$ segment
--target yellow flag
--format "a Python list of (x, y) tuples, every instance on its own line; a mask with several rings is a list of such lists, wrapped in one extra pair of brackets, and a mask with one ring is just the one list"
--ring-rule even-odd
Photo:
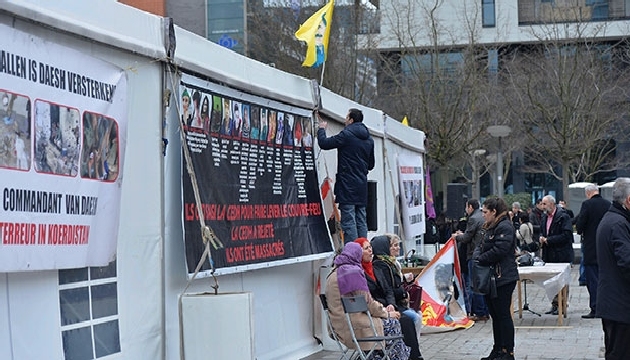
[(334, 4), (334, 0), (332, 0), (314, 14), (300, 26), (295, 35), (298, 39), (307, 43), (307, 48), (306, 57), (301, 66), (312, 67), (317, 68), (325, 62), (327, 55), (329, 37)]
[(409, 125), (408, 121), (407, 116), (404, 116), (403, 121), (402, 119), (402, 124), (406, 126), (410, 126)]

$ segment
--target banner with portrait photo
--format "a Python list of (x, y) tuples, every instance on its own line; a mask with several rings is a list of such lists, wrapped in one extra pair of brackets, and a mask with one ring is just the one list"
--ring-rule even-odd
[(126, 78), (123, 70), (103, 61), (39, 37), (0, 24), (0, 37), (5, 39), (0, 48), (0, 171), (2, 198), (0, 210), (0, 272), (56, 269), (106, 265), (115, 258), (119, 222), (122, 161), (124, 157), (126, 128)]
[[(309, 111), (288, 106), (272, 100), (242, 93), (232, 89), (203, 81), (191, 75), (183, 74), (178, 93), (179, 114), (195, 174), (205, 224), (213, 230), (218, 240), (212, 241), (211, 254), (216, 269), (264, 263), (331, 252), (332, 244), (323, 213), (313, 148), (313, 122)], [(182, 169), (184, 237), (188, 272), (193, 273), (202, 255), (204, 247), (193, 185), (185, 164)], [(211, 269), (207, 260), (200, 270)]]
[(420, 235), (425, 233), (424, 198), (423, 164), (422, 157), (412, 155), (398, 154), (398, 173), (401, 210), (404, 234), (407, 239), (412, 239)]

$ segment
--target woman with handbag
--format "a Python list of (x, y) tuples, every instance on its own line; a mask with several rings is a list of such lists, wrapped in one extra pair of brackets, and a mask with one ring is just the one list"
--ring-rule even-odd
[[(366, 277), (370, 293), (375, 300), (386, 306), (391, 306), (397, 310), (401, 315), (399, 319), (401, 326), (405, 344), (411, 348), (409, 360), (423, 360), (419, 347), (419, 332), (413, 318), (409, 316), (409, 310), (414, 311), (403, 306), (398, 306), (395, 304), (388, 304), (386, 298), (385, 291), (382, 285), (382, 279), (376, 275), (377, 271), (373, 268), (373, 251), (371, 243), (365, 238), (357, 238), (354, 242), (358, 243), (363, 248), (362, 264)], [(420, 319), (420, 327), (421, 325), (421, 317)]]
[(483, 240), (475, 250), (472, 258), (481, 265), (488, 266), (494, 266), (494, 276), (496, 280), (496, 294), (484, 295), (487, 304), (492, 322), (494, 344), (491, 353), (480, 360), (514, 360), (514, 324), (510, 308), (513, 290), (519, 277), (514, 255), (515, 249), (514, 228), (508, 214), (508, 206), (502, 198), (488, 198), (483, 204), (482, 212), (485, 222), (483, 226), (485, 233)]
[(519, 219), (520, 223), (519, 227), (516, 232), (516, 235), (520, 249), (526, 251), (533, 253), (537, 251), (539, 247), (537, 242), (533, 238), (533, 226), (530, 221), (528, 213), (524, 213), (519, 214)]

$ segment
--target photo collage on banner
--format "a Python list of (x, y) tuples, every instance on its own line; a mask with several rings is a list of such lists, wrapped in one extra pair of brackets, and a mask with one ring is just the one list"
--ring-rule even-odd
[(41, 38), (0, 25), (0, 36), (8, 42), (0, 46), (2, 61), (0, 65), (0, 168), (2, 203), (0, 210), (0, 271), (44, 270), (106, 265), (115, 258), (120, 208), (120, 184), (115, 183), (119, 178), (124, 151), (124, 135), (126, 131), (126, 78), (123, 70), (105, 62)]
[[(178, 92), (180, 107), (178, 113), (186, 134), (186, 145), (190, 153), (197, 181), (205, 223), (212, 228), (220, 241), (210, 248), (215, 268), (221, 268), (275, 261), (332, 251), (330, 236), (323, 215), (313, 148), (313, 122), (309, 112), (279, 104), (271, 105), (269, 100), (245, 94), (184, 74)], [(193, 273), (201, 257), (203, 251), (197, 207), (190, 177), (185, 166), (182, 167), (186, 259), (189, 273)], [(202, 269), (207, 270), (210, 266), (207, 260)]]
[(425, 233), (425, 227), (424, 196), (423, 167), (422, 157), (402, 154), (398, 154), (398, 167), (399, 189), (401, 196), (401, 212), (403, 225), (403, 229), (406, 238), (411, 239)]

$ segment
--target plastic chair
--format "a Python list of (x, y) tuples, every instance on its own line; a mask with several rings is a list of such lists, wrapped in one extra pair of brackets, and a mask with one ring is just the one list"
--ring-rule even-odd
[[(367, 305), (366, 298), (362, 295), (355, 296), (343, 297), (341, 298), (345, 314), (356, 350), (355, 353), (363, 360), (368, 360), (377, 349), (377, 347), (380, 343), (383, 354), (382, 360), (391, 360), (389, 356), (389, 351), (386, 346), (386, 343), (390, 341), (403, 340), (403, 335), (387, 336), (379, 336), (376, 331), (372, 317)], [(357, 338), (353, 326), (350, 315), (354, 313), (363, 313), (367, 314), (372, 331), (374, 335), (369, 337)], [(367, 354), (360, 348), (360, 343), (365, 343), (368, 342), (372, 342), (374, 343)]]
[(338, 338), (332, 325), (332, 322), (330, 318), (329, 310), (326, 295), (324, 294), (319, 294), (321, 304), (326, 315), (328, 332), (330, 337), (336, 342), (342, 355), (340, 359), (347, 360), (351, 360), (355, 358), (355, 354), (342, 343)]

